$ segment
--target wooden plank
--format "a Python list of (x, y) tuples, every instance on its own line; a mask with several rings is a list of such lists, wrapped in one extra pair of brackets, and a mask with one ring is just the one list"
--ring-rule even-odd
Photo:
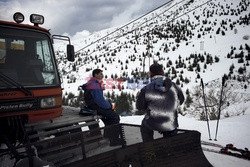
[(91, 116), (81, 116), (78, 114), (65, 114), (60, 117), (55, 119), (52, 121), (45, 121), (37, 123), (27, 124), (25, 127), (27, 131), (27, 132), (34, 131), (38, 131), (48, 129), (53, 129), (65, 126), (68, 126), (73, 124), (77, 124), (81, 122), (85, 122), (94, 121), (100, 119), (101, 117), (97, 115)]
[(58, 152), (55, 154), (54, 154), (47, 156), (41, 156), (41, 158), (49, 162), (53, 162), (53, 163), (58, 165), (56, 166), (61, 166), (58, 164), (66, 163), (66, 164), (70, 162), (68, 161), (75, 161), (75, 158), (80, 159), (82, 159), (82, 152), (81, 147), (74, 147), (76, 148), (72, 148), (68, 150), (62, 152)]
[(45, 150), (49, 148), (55, 147), (62, 146), (69, 143), (74, 143), (78, 141), (82, 141), (82, 140), (86, 143), (91, 141), (92, 140), (100, 139), (104, 137), (100, 134), (102, 133), (98, 134), (97, 134), (93, 136), (92, 137), (91, 132), (98, 130), (97, 128), (96, 130), (90, 131), (80, 132), (65, 134), (61, 136), (57, 136), (57, 137), (44, 140), (35, 142), (31, 144), (38, 148), (38, 151), (40, 147), (42, 149), (40, 150)]
[(26, 125), (27, 129), (29, 127), (36, 127), (37, 125), (42, 126), (46, 126), (48, 124), (56, 124), (60, 123), (62, 124), (66, 122), (77, 123), (81, 121), (84, 122), (90, 120), (96, 119), (98, 117), (92, 116), (84, 117), (79, 115), (75, 116), (77, 115), (62, 115), (62, 116), (53, 120), (46, 121), (35, 123), (31, 123)]
[(38, 154), (41, 156), (50, 156), (50, 154), (57, 154), (54, 152), (62, 152), (62, 150), (75, 146), (79, 146), (81, 143), (81, 141), (75, 141), (74, 143), (72, 142), (63, 144), (63, 145), (54, 146), (54, 147), (47, 148), (44, 150), (38, 151)]
[(32, 139), (40, 137), (45, 137), (51, 135), (55, 135), (59, 133), (65, 132), (76, 129), (83, 127), (85, 127), (91, 125), (99, 124), (99, 122), (94, 120), (93, 121), (82, 124), (68, 126), (66, 127), (55, 129), (49, 130), (51, 131), (44, 131), (37, 133), (39, 134), (29, 135), (29, 139)]

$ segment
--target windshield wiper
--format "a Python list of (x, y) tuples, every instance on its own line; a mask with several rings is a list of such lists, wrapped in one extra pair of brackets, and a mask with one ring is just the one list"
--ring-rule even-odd
[(32, 96), (32, 94), (30, 90), (26, 88), (22, 85), (16, 81), (2, 73), (1, 71), (0, 74), (0, 78), (4, 80), (2, 81), (8, 84), (12, 84), (10, 85), (14, 86), (24, 93), (26, 96)]

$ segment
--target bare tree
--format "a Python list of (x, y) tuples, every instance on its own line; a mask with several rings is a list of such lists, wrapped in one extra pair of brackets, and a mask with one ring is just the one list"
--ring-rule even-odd
[[(231, 114), (227, 112), (229, 111), (222, 112), (231, 105), (233, 105), (239, 103), (243, 101), (249, 101), (250, 99), (250, 94), (243, 93), (235, 90), (236, 89), (232, 86), (234, 81), (229, 80), (229, 81), (224, 88), (222, 96), (221, 113), (223, 116), (228, 117), (232, 115), (236, 115), (243, 114), (246, 109), (246, 106), (244, 109), (240, 109), (240, 111), (231, 113)], [(208, 86), (207, 85), (205, 92), (206, 104), (209, 117), (210, 121), (211, 120), (217, 119), (220, 99), (221, 89), (219, 84), (212, 84)], [(199, 115), (200, 120), (204, 120), (206, 119), (204, 115), (204, 104), (202, 90), (200, 86), (195, 86), (197, 87), (194, 87), (192, 95), (194, 100), (192, 104), (194, 108), (195, 113), (192, 114), (196, 115)]]

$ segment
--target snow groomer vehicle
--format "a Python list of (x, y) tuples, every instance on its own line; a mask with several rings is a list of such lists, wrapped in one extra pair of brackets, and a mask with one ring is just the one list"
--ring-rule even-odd
[[(67, 57), (68, 61), (74, 61), (74, 49), (68, 37), (57, 35), (52, 36), (48, 30), (40, 27), (44, 20), (43, 16), (35, 14), (30, 15), (30, 21), (34, 25), (22, 24), (24, 20), (24, 15), (20, 13), (15, 13), (13, 17), (15, 22), (4, 21), (0, 21), (0, 140), (1, 144), (0, 151), (0, 166), (24, 166), (35, 167), (44, 165), (80, 167), (85, 166), (102, 167), (123, 166), (143, 167), (152, 166), (212, 166), (207, 160), (202, 152), (200, 138), (200, 133), (196, 131), (178, 130), (178, 134), (174, 137), (164, 138), (160, 135), (156, 136), (154, 140), (149, 142), (142, 142), (140, 135), (140, 126), (131, 124), (120, 124), (99, 128), (99, 117), (94, 110), (91, 114), (83, 114), (79, 115), (79, 109), (73, 108), (63, 108), (62, 103), (62, 89), (53, 46), (53, 39), (69, 40), (69, 45), (67, 45)], [(121, 143), (115, 146), (110, 146), (108, 141), (104, 138), (104, 130), (111, 128), (119, 128), (119, 136)]]

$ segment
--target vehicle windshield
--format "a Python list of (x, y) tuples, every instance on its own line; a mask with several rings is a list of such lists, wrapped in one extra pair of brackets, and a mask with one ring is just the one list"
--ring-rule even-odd
[[(49, 37), (45, 33), (41, 33), (33, 31), (29, 31), (17, 29), (7, 28), (0, 27), (0, 72), (4, 75), (10, 78), (21, 85), (25, 87), (49, 86), (58, 85), (59, 83), (58, 72), (57, 74), (55, 63), (53, 56), (51, 45)], [(14, 87), (13, 84), (8, 83), (2, 76), (0, 79), (0, 87)]]

